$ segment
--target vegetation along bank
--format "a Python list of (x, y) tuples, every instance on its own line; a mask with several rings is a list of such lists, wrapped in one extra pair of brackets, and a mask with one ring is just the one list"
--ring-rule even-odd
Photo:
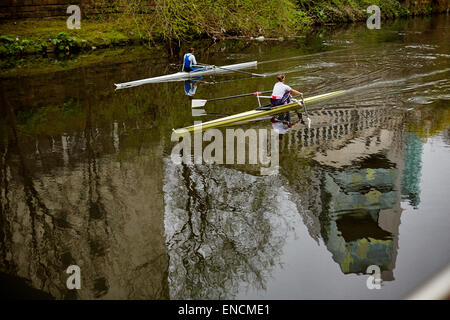
[[(50, 52), (62, 52), (69, 53), (83, 50), (139, 44), (153, 45), (157, 43), (173, 46), (185, 41), (202, 38), (223, 39), (229, 37), (287, 37), (297, 35), (310, 29), (315, 25), (346, 23), (366, 20), (369, 15), (366, 10), (369, 5), (380, 6), (382, 19), (449, 12), (449, 0), (324, 0), (320, 1), (306, 0), (129, 0), (77, 0), (82, 10), (81, 29), (69, 29), (65, 26), (68, 15), (65, 10), (67, 5), (60, 5), (50, 10), (45, 0), (40, 1), (50, 11), (43, 11), (38, 0), (33, 2), (33, 8), (36, 12), (24, 8), (26, 15), (8, 14), (6, 7), (0, 8), (4, 11), (0, 18), (0, 56), (9, 56), (29, 54), (44, 54)], [(21, 9), (10, 7), (11, 12), (20, 12)]]

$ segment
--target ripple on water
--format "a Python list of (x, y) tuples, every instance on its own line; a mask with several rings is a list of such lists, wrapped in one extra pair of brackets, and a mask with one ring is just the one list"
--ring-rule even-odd
[(322, 62), (307, 64), (303, 66), (304, 69), (321, 68), (329, 67), (333, 67), (339, 65), (336, 63), (330, 62), (326, 62), (322, 61)]
[(430, 104), (434, 102), (434, 99), (431, 97), (420, 96), (416, 96), (414, 97), (408, 98), (407, 101), (412, 103), (426, 105), (426, 104)]
[(412, 34), (420, 34), (423, 32), (417, 31), (401, 31), (396, 33), (399, 35), (403, 35)]
[(325, 40), (321, 43), (326, 46), (339, 45), (347, 45), (355, 43), (351, 40)]
[(292, 81), (294, 81), (298, 80), (304, 83), (320, 83), (324, 80), (322, 77), (316, 76), (304, 76), (303, 75), (299, 76), (291, 77)]
[(239, 53), (229, 53), (226, 57), (227, 60), (240, 60), (247, 59), (247, 58), (252, 56), (251, 54)]
[(416, 55), (409, 55), (410, 57), (422, 59), (426, 59), (433, 60), (437, 58), (437, 57), (433, 55), (418, 54)]
[(439, 47), (436, 45), (431, 45), (421, 44), (419, 45), (409, 45), (405, 46), (405, 48), (412, 49), (421, 49), (430, 50), (434, 50)]

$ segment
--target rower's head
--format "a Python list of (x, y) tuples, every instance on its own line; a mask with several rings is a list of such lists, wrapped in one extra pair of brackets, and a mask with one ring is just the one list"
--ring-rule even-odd
[(283, 82), (285, 79), (285, 75), (283, 74), (279, 74), (278, 76), (277, 74), (277, 79), (279, 82)]
[(190, 53), (194, 53), (194, 47), (193, 49), (192, 47), (188, 49), (187, 52)]

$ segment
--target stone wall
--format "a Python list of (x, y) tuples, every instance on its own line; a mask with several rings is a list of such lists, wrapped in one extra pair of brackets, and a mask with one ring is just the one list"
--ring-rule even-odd
[(0, 21), (28, 19), (33, 18), (44, 18), (49, 19), (66, 17), (70, 16), (66, 12), (68, 5), (78, 5), (81, 9), (82, 15), (93, 15), (101, 13), (108, 13), (117, 10), (114, 1), (92, 0), (0, 0)]

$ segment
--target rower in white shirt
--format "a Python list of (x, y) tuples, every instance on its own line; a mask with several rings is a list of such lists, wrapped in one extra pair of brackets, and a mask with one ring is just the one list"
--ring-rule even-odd
[(291, 94), (302, 95), (302, 93), (292, 88), (284, 83), (285, 79), (285, 75), (284, 74), (280, 74), (276, 76), (278, 81), (274, 86), (272, 94), (272, 98), (270, 100), (273, 107), (278, 106), (289, 103), (290, 102)]

